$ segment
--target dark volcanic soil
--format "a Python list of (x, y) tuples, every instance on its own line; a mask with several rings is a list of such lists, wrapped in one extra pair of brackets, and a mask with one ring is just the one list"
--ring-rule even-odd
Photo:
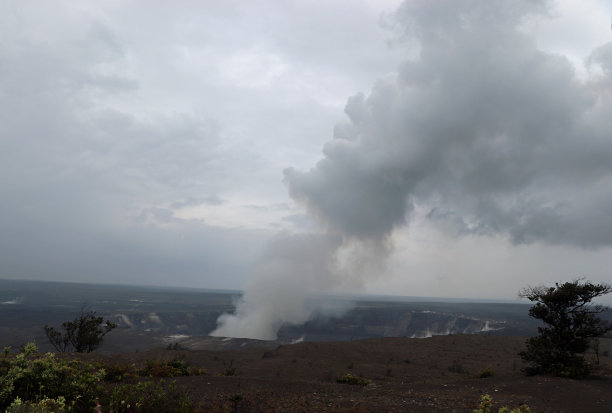
[[(158, 350), (110, 355), (102, 354), (83, 356), (138, 363), (148, 359), (168, 359), (179, 357), (189, 364), (205, 368), (208, 372), (205, 376), (178, 377), (175, 381), (187, 389), (201, 411), (278, 412), (473, 412), (482, 394), (490, 394), (494, 400), (495, 411), (502, 406), (517, 407), (525, 402), (534, 412), (612, 412), (612, 357), (603, 356), (596, 376), (581, 381), (541, 376), (526, 377), (521, 371), (523, 363), (517, 354), (523, 347), (526, 338), (475, 335), (436, 336), (428, 339), (384, 338), (345, 342), (305, 343), (283, 346), (273, 349), (249, 347), (236, 351), (214, 351), (202, 350), (188, 351)], [(371, 383), (365, 386), (336, 383), (336, 378), (347, 373), (369, 379)], [(612, 354), (612, 339), (601, 339), (600, 353)], [(489, 366), (494, 373), (493, 377), (477, 378), (478, 373)], [(222, 376), (229, 365), (236, 368), (233, 376)]]

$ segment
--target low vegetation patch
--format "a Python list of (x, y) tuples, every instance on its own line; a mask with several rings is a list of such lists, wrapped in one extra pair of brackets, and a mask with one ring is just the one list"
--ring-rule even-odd
[(360, 385), (364, 386), (370, 384), (371, 380), (357, 376), (353, 375), (354, 374), (347, 373), (346, 375), (340, 376), (336, 379), (336, 382), (354, 385)]
[(159, 377), (197, 376), (206, 374), (206, 370), (191, 366), (188, 366), (184, 361), (177, 358), (170, 360), (151, 360), (147, 361), (144, 368), (138, 371), (140, 376)]
[(32, 412), (47, 413), (106, 411), (117, 412), (161, 411), (168, 412), (184, 412), (193, 411), (192, 402), (185, 391), (173, 382), (167, 382), (163, 379), (155, 380), (155, 378), (197, 375), (205, 374), (205, 370), (187, 365), (183, 360), (148, 361), (143, 368), (138, 368), (134, 365), (93, 363), (87, 363), (77, 360), (65, 360), (57, 358), (53, 353), (39, 353), (35, 344), (29, 342), (18, 354), (11, 354), (10, 349), (6, 349), (0, 359), (0, 412)]
[(493, 366), (487, 366), (487, 367), (477, 372), (475, 375), (476, 378), (486, 378), (495, 376), (495, 373), (492, 367)]
[[(481, 397), (481, 400), (478, 408), (472, 411), (475, 413), (494, 413), (493, 406), (493, 401), (491, 395), (486, 394)], [(517, 408), (511, 409), (508, 407), (502, 407), (497, 410), (497, 413), (531, 413), (530, 408), (524, 404)]]
[(193, 411), (193, 402), (187, 395), (182, 388), (178, 387), (174, 381), (167, 383), (162, 379), (158, 381), (143, 381), (133, 384), (121, 384), (114, 387), (108, 393), (100, 407), (107, 406), (110, 412), (189, 412)]
[(37, 413), (65, 413), (67, 408), (65, 399), (61, 396), (55, 399), (44, 398), (38, 402), (22, 401), (18, 396), (5, 411), (5, 413), (30, 413), (28, 412)]
[[(60, 360), (53, 353), (39, 354), (35, 344), (29, 342), (20, 353), (14, 356), (6, 352), (0, 363), (0, 410), (3, 411), (10, 406), (45, 403), (49, 404), (48, 399), (55, 399), (58, 403), (63, 402), (67, 409), (73, 409), (77, 411), (85, 411), (91, 408), (91, 404), (100, 393), (99, 385), (105, 374), (104, 370), (97, 368), (91, 364), (85, 363), (75, 360), (66, 361)], [(58, 398), (62, 397), (63, 401)]]
[(111, 382), (116, 382), (135, 381), (142, 377), (163, 378), (185, 376), (191, 376), (206, 375), (205, 369), (187, 365), (184, 361), (178, 358), (174, 358), (170, 360), (147, 360), (143, 367), (137, 367), (134, 363), (130, 364), (118, 363), (98, 363), (95, 365), (105, 371), (104, 381)]

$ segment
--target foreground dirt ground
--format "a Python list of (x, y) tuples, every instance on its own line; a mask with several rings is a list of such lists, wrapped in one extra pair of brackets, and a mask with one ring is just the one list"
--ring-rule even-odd
[[(525, 403), (535, 412), (612, 412), (612, 339), (602, 339), (600, 346), (600, 366), (594, 376), (581, 381), (542, 376), (526, 377), (521, 371), (523, 364), (517, 353), (524, 347), (525, 338), (472, 335), (455, 335), (422, 339), (388, 338), (326, 343), (304, 343), (268, 348), (251, 347), (236, 351), (194, 351), (158, 350), (110, 355), (90, 355), (90, 357), (133, 363), (155, 360), (179, 358), (189, 364), (207, 369), (206, 376), (176, 377), (177, 384), (184, 386), (194, 400), (199, 411), (254, 412), (472, 412), (483, 394), (492, 395), (496, 412), (500, 406), (516, 407)], [(370, 384), (364, 386), (339, 383), (335, 379), (348, 373), (370, 380)]]

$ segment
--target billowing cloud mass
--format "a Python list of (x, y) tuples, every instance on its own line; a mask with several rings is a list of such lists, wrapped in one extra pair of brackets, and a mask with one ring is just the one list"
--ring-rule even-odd
[(320, 292), (335, 292), (508, 299), (527, 283), (547, 283), (583, 275), (598, 281), (612, 282), (608, 273), (612, 248), (611, 139), (612, 48), (608, 5), (605, 0), (507, 1), (301, 0), (130, 2), (3, 0), (0, 5), (0, 278), (160, 285), (247, 290), (235, 314), (222, 317), (219, 334), (272, 338), (281, 324), (302, 322), (318, 311), (341, 311), (333, 302), (321, 310)]
[[(283, 166), (310, 164), (324, 138), (322, 131), (339, 115), (346, 92), (385, 68), (388, 49), (373, 46), (383, 42), (382, 31), (376, 24), (379, 9), (350, 1), (329, 4), (265, 1), (254, 3), (231, 0), (221, 2), (116, 2), (80, 1), (36, 2), (9, 0), (0, 2), (0, 242), (0, 278), (166, 285), (242, 289), (252, 261), (265, 241), (278, 230), (304, 223), (303, 214), (292, 205), (281, 183)], [(343, 9), (351, 3), (351, 16), (339, 23), (333, 17), (335, 11)], [(333, 55), (347, 37), (361, 40), (344, 49), (344, 56)], [(359, 67), (354, 76), (338, 76), (350, 67)], [(302, 138), (309, 135), (321, 136), (321, 141)]]
[(253, 283), (247, 286), (248, 295), (246, 300), (239, 306), (235, 315), (223, 314), (219, 320), (221, 327), (215, 331), (215, 335), (224, 336), (235, 336), (267, 339), (274, 338), (279, 328), (286, 322), (301, 323), (307, 321), (314, 308), (310, 308), (306, 298), (310, 295), (333, 288), (336, 281), (333, 272), (336, 266), (335, 252), (340, 246), (341, 240), (338, 236), (309, 234), (289, 236), (285, 234), (279, 236), (270, 242), (262, 256), (256, 269)]
[[(610, 139), (610, 93), (606, 78), (580, 83), (568, 59), (540, 51), (532, 38), (520, 30), (521, 21), (543, 8), (538, 2), (453, 2), (406, 2), (399, 12), (407, 33), (417, 38), (421, 48), (419, 59), (404, 62), (397, 75), (378, 81), (368, 98), (360, 95), (351, 98), (345, 108), (351, 122), (337, 127), (334, 139), (324, 147), (325, 158), (311, 170), (303, 173), (290, 168), (284, 173), (292, 196), (303, 203), (331, 229), (357, 238), (386, 236), (396, 227), (409, 220), (412, 205), (419, 203), (430, 206), (429, 219), (452, 221), (458, 232), (505, 233), (516, 243), (539, 241), (588, 247), (612, 244), (612, 217), (606, 212), (612, 201), (611, 177), (612, 143)], [(591, 54), (590, 65), (601, 65), (605, 73), (610, 64), (605, 45)]]
[[(281, 323), (302, 323), (312, 311), (303, 307), (308, 295), (328, 291), (340, 283), (360, 284), (362, 276), (371, 277), (382, 267), (391, 246), (394, 229), (410, 224), (415, 208), (426, 209), (428, 220), (455, 235), (506, 236), (513, 244), (539, 243), (587, 248), (612, 246), (612, 116), (612, 42), (595, 49), (586, 62), (593, 75), (583, 80), (567, 57), (541, 50), (532, 34), (525, 29), (530, 20), (547, 15), (547, 1), (406, 0), (395, 16), (407, 42), (418, 43), (418, 57), (407, 59), (396, 72), (377, 81), (368, 96), (359, 93), (348, 100), (345, 110), (349, 121), (336, 127), (333, 140), (324, 145), (324, 157), (311, 170), (286, 169), (284, 175), (291, 196), (319, 221), (322, 234), (305, 237), (295, 246), (291, 237), (285, 238), (293, 248), (272, 247), (264, 259), (275, 267), (257, 274), (234, 315), (222, 315), (220, 328), (213, 334), (273, 338)], [(346, 251), (359, 252), (362, 262), (377, 264), (357, 272), (347, 270)]]

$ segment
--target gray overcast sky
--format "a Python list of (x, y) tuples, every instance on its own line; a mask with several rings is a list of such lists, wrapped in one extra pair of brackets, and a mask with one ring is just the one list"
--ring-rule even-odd
[(245, 288), (264, 245), (279, 235), (318, 231), (391, 244), (383, 271), (347, 288), (368, 292), (408, 295), (513, 298), (522, 286), (583, 277), (612, 283), (612, 51), (609, 4), (605, 1), (501, 2), (365, 0), (309, 1), (5, 1), (0, 2), (0, 278), (188, 286), (208, 288)]

